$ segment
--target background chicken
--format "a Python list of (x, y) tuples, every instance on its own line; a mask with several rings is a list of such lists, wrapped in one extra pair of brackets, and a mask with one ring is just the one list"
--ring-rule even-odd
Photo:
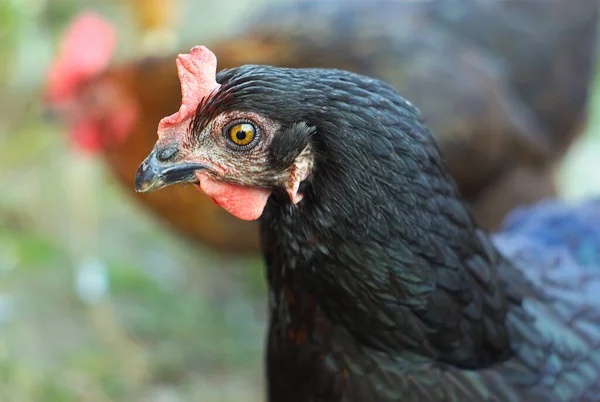
[(269, 287), (270, 320), (267, 347), (267, 393), (269, 401), (311, 402), (412, 401), (592, 401), (600, 394), (600, 198), (575, 207), (564, 204), (534, 208), (514, 218), (527, 228), (527, 214), (538, 215), (537, 227), (521, 231), (518, 224), (494, 238), (479, 227), (463, 203), (434, 140), (416, 108), (385, 83), (367, 77), (332, 69), (295, 69), (248, 65), (216, 74), (217, 60), (209, 49), (199, 45), (177, 59), (183, 97), (180, 110), (159, 122), (157, 144), (136, 172), (136, 190), (148, 191), (179, 183), (193, 183), (231, 213), (243, 219), (259, 219)]
[[(272, 6), (228, 39), (216, 42), (212, 47), (219, 56), (219, 69), (249, 63), (299, 67), (341, 68), (380, 78), (392, 84), (419, 106), (433, 130), (462, 193), (473, 205), (477, 219), (486, 228), (495, 229), (505, 214), (515, 206), (528, 203), (555, 194), (554, 169), (584, 123), (596, 41), (598, 1), (578, 0), (578, 8), (564, 0), (543, 3), (527, 1), (486, 3), (466, 0), (446, 2), (298, 2), (292, 5)], [(92, 142), (104, 156), (108, 165), (127, 189), (131, 188), (136, 162), (149, 151), (154, 140), (154, 129), (160, 117), (176, 109), (180, 95), (171, 56), (112, 67), (103, 73), (104, 64), (72, 84), (71, 91), (52, 96), (53, 89), (75, 64), (69, 63), (51, 77), (49, 100), (56, 105), (71, 103), (61, 111), (77, 144), (88, 148)], [(256, 251), (258, 247), (255, 224), (234, 220), (204, 197), (187, 188), (172, 188), (160, 193), (139, 196), (145, 204), (186, 237), (232, 252)], [(61, 57), (88, 51), (88, 47), (66, 46)], [(85, 126), (87, 134), (81, 134), (81, 125)]]

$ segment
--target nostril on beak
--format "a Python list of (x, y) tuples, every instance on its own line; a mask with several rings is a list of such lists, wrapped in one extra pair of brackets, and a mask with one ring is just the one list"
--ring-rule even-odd
[(167, 162), (178, 154), (179, 150), (177, 146), (170, 146), (160, 151), (157, 156), (157, 159), (162, 162)]

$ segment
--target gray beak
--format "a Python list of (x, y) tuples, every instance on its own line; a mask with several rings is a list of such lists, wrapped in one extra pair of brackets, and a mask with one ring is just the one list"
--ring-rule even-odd
[(182, 163), (170, 162), (167, 160), (159, 160), (158, 154), (163, 155), (165, 150), (158, 152), (155, 148), (146, 159), (141, 164), (137, 170), (134, 183), (136, 191), (144, 193), (160, 189), (169, 185), (180, 183), (197, 183), (198, 179), (196, 178), (195, 173), (206, 168), (204, 165), (193, 163)]

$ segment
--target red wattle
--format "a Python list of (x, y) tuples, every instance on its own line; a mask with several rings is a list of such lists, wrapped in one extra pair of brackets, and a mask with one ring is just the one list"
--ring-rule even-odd
[(261, 216), (271, 193), (269, 190), (244, 187), (217, 181), (208, 176), (207, 172), (198, 172), (196, 175), (200, 183), (199, 188), (204, 192), (217, 204), (239, 219), (248, 220), (256, 220)]
[(71, 138), (75, 141), (76, 148), (87, 153), (94, 154), (100, 152), (102, 148), (102, 144), (100, 141), (100, 134), (95, 122), (85, 121), (81, 121), (74, 125), (72, 128)]

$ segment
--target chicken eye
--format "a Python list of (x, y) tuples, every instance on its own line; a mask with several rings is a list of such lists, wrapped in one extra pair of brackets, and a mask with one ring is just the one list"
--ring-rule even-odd
[(235, 124), (228, 128), (227, 132), (227, 136), (230, 141), (235, 145), (243, 147), (247, 146), (252, 143), (256, 136), (256, 130), (254, 126), (250, 123), (241, 123)]

